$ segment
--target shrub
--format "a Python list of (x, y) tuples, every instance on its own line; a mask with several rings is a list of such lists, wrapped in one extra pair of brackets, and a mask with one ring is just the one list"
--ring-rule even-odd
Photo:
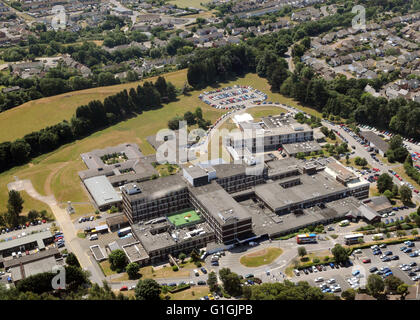
[(320, 259), (318, 258), (314, 258), (313, 261), (315, 263), (319, 263), (320, 261)]
[(175, 264), (173, 267), (172, 265), (172, 270), (175, 272), (179, 270), (179, 269)]

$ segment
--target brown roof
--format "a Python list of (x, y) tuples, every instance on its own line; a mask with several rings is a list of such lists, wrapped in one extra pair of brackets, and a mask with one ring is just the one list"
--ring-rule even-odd
[(106, 219), (106, 222), (108, 226), (116, 225), (126, 223), (128, 223), (128, 220), (126, 216), (122, 213), (120, 214), (116, 214)]

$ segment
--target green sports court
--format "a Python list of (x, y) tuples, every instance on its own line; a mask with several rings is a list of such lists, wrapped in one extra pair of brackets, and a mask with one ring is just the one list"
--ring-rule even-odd
[(180, 213), (175, 214), (168, 216), (168, 219), (176, 228), (181, 227), (188, 224), (196, 222), (201, 220), (201, 218), (195, 210), (189, 210), (191, 211), (187, 211)]

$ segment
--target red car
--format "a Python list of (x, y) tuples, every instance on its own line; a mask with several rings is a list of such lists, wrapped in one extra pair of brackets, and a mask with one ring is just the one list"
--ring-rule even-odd
[(370, 263), (371, 261), (371, 259), (365, 259), (361, 261), (364, 263)]
[(128, 287), (126, 286), (122, 286), (120, 289), (120, 291), (128, 291)]
[(413, 190), (413, 191), (418, 194), (420, 192), (416, 189)]

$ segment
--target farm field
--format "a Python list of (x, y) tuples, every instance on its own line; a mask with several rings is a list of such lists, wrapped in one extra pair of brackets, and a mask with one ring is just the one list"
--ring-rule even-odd
[[(146, 140), (146, 137), (155, 134), (159, 130), (167, 127), (167, 121), (177, 115), (181, 116), (187, 111), (194, 111), (199, 105), (202, 109), (204, 118), (213, 122), (222, 115), (225, 111), (213, 108), (200, 101), (197, 96), (203, 91), (213, 90), (212, 86), (201, 90), (191, 91), (188, 96), (180, 96), (178, 101), (167, 104), (160, 108), (148, 111), (138, 116), (124, 121), (86, 137), (63, 146), (52, 152), (33, 159), (31, 163), (15, 168), (0, 174), (0, 211), (5, 211), (7, 200), (7, 183), (14, 181), (14, 177), (31, 180), (36, 190), (42, 195), (48, 195), (53, 194), (59, 203), (74, 202), (89, 202), (89, 198), (76, 172), (86, 168), (80, 157), (80, 154), (91, 150), (120, 144), (126, 142), (137, 143), (145, 155), (152, 154), (156, 152)], [(128, 87), (135, 87), (136, 83), (80, 91), (71, 98), (66, 99), (57, 97), (45, 98), (51, 102), (46, 107), (39, 103), (42, 99), (31, 103), (38, 103), (42, 110), (27, 104), (0, 114), (0, 121), (5, 124), (0, 135), (0, 141), (18, 138), (29, 132), (59, 121), (65, 118), (64, 114), (71, 115), (80, 103), (86, 103), (92, 99), (98, 99), (114, 93)], [(250, 85), (268, 94), (270, 100), (296, 106), (297, 104), (279, 94), (269, 93), (269, 85), (266, 80), (259, 77), (255, 74), (248, 74), (245, 76), (219, 85), (218, 87), (233, 85)], [(186, 81), (186, 69), (165, 75), (166, 79), (173, 83), (180, 88)], [(93, 208), (88, 205), (81, 205), (75, 216), (92, 212)], [(60, 117), (55, 114), (51, 116), (57, 117), (57, 121), (52, 121), (45, 115), (50, 114), (55, 108)], [(38, 121), (31, 119), (31, 114), (43, 114), (43, 118)], [(32, 129), (27, 129), (26, 124), (31, 125)], [(71, 105), (66, 102), (73, 101)], [(42, 126), (37, 122), (43, 122)], [(75, 103), (76, 99), (79, 103)]]

